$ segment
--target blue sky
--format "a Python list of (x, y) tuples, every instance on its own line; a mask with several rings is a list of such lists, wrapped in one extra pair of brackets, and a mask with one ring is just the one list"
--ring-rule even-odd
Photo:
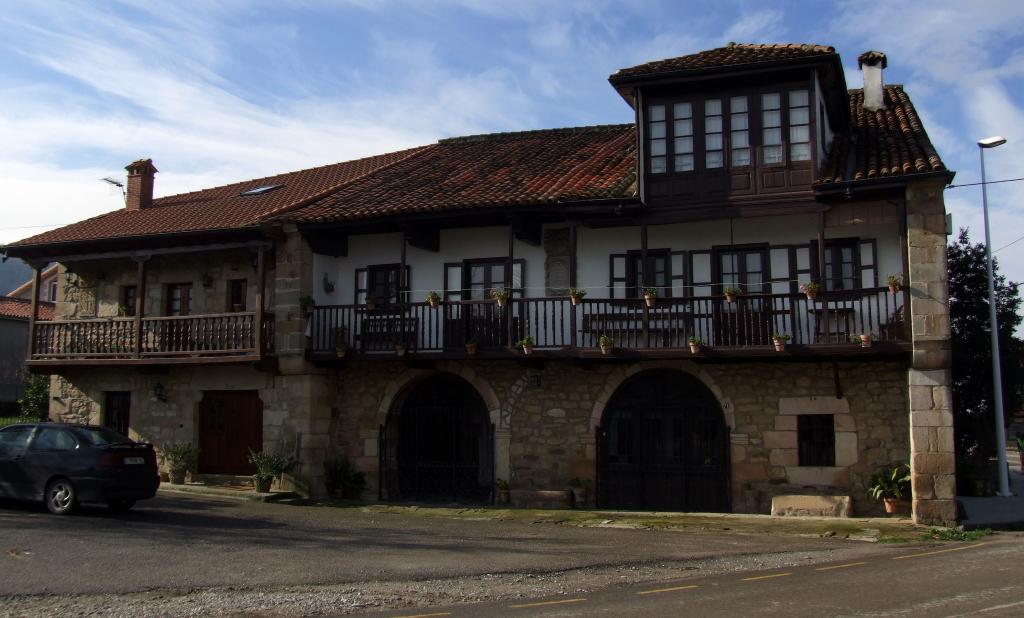
[[(925, 120), (928, 131), (959, 184), (978, 181), (976, 139), (998, 133), (1011, 140), (988, 157), (990, 179), (1024, 176), (1024, 2), (908, 0), (896, 4), (829, 2), (534, 1), (490, 2), (483, 0), (420, 1), (174, 2), (0, 1), (0, 244), (44, 230), (41, 225), (67, 223), (120, 207), (120, 195), (97, 179), (124, 176), (123, 165), (138, 157), (152, 157), (159, 169), (156, 194), (165, 195), (417, 145), (454, 135), (632, 121), (632, 112), (605, 81), (618, 68), (722, 45), (728, 42), (809, 42), (835, 45), (843, 58), (849, 86), (861, 85), (855, 56), (871, 48), (889, 54), (886, 82), (904, 84)], [(1024, 182), (992, 186), (993, 244), (997, 249), (1024, 235)], [(948, 190), (947, 205), (958, 225), (968, 225), (981, 240), (980, 193), (976, 187)], [(1010, 277), (1024, 281), (1023, 241), (996, 253)]]

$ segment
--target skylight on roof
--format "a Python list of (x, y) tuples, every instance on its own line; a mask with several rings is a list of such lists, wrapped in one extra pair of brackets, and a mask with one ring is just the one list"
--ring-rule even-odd
[(262, 195), (282, 187), (285, 185), (281, 184), (275, 184), (273, 185), (265, 185), (256, 187), (243, 191), (238, 195), (242, 196), (257, 196)]

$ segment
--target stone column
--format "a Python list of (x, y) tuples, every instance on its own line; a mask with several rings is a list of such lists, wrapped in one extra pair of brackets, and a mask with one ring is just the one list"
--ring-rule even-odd
[(313, 251), (294, 225), (287, 225), (283, 230), (284, 236), (276, 241), (276, 267), (274, 272), (275, 350), (278, 359), (280, 371), (285, 374), (304, 373), (310, 372), (312, 368), (305, 360), (306, 336), (306, 320), (300, 305), (300, 299), (304, 296), (313, 296)]
[(906, 190), (907, 239), (909, 258), (909, 315), (907, 321), (913, 341), (912, 361), (908, 373), (913, 516), (916, 523), (935, 525), (952, 525), (956, 523), (954, 437), (951, 390), (951, 356), (946, 247), (946, 225), (943, 192), (946, 178), (910, 183)]

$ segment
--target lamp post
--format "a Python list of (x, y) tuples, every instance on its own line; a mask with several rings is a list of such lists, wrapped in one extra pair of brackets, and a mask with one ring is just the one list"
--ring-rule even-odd
[(999, 484), (998, 495), (1005, 497), (1011, 496), (1008, 479), (1002, 386), (1001, 374), (995, 287), (987, 199), (987, 189), (985, 171), (985, 150), (997, 147), (1007, 142), (1000, 135), (978, 140), (980, 158), (987, 265), (987, 273), (989, 292), (989, 301), (995, 417), (996, 433), (996, 445), (998, 460), (998, 480)]

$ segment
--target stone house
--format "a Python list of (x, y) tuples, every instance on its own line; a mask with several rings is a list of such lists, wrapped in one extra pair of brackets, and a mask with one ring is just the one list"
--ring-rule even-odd
[(609, 81), (635, 113), (636, 123), (461, 137), (410, 150), (168, 197), (153, 198), (155, 166), (147, 159), (129, 164), (126, 208), (11, 244), (6, 252), (36, 265), (60, 264), (57, 320), (33, 322), (31, 368), (53, 374), (53, 418), (114, 424), (156, 444), (179, 439), (199, 443), (201, 474), (246, 474), (246, 448), (284, 448), (298, 457), (294, 480), (315, 494), (324, 492), (324, 461), (344, 454), (367, 475), (367, 499), (488, 503), (497, 479), (508, 481), (517, 504), (539, 504), (577, 478), (595, 482), (590, 501), (608, 508), (767, 512), (774, 496), (793, 493), (852, 496), (857, 513), (878, 510), (864, 495), (869, 475), (881, 466), (907, 461), (913, 469), (913, 515), (923, 523), (955, 521), (943, 189), (952, 177), (935, 151), (905, 90), (883, 82), (884, 53), (861, 55), (864, 88), (848, 89), (839, 55), (830, 46), (734, 44), (721, 48), (619, 70)]

